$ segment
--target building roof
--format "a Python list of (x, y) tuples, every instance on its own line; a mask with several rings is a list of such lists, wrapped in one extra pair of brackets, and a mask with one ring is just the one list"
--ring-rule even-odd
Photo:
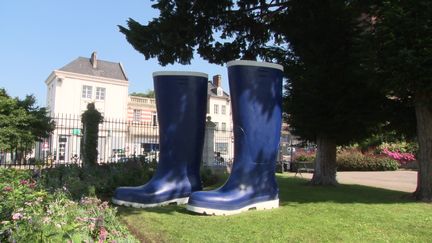
[(212, 83), (214, 82), (208, 81), (208, 96), (219, 97), (228, 98), (229, 100), (229, 94), (224, 91), (223, 92), (223, 96), (218, 96), (217, 93), (217, 87)]
[(127, 81), (128, 80), (121, 63), (117, 63), (108, 61), (101, 60), (97, 60), (97, 65), (94, 69), (90, 58), (78, 57), (78, 58), (61, 68), (59, 69), (62, 71), (81, 74), (100, 77)]

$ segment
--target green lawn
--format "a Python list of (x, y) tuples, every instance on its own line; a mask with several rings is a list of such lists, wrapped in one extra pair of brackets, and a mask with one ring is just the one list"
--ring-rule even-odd
[(266, 211), (250, 211), (242, 214), (231, 216), (205, 216), (189, 213), (184, 206), (171, 206), (149, 209), (135, 209), (120, 207), (119, 212), (121, 218), (135, 235), (143, 241), (165, 242), (432, 242), (432, 205), (403, 199), (407, 193), (354, 185), (341, 185), (337, 187), (315, 187), (307, 185), (304, 179), (278, 175), (278, 180), (280, 188), (280, 208)]

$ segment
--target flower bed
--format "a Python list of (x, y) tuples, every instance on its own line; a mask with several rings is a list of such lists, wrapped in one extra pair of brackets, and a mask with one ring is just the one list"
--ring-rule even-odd
[(398, 169), (398, 162), (394, 159), (383, 156), (376, 155), (370, 154), (362, 154), (361, 152), (354, 150), (343, 150), (337, 154), (337, 167), (338, 171), (393, 171)]
[(87, 242), (97, 241), (101, 242), (110, 241), (118, 241), (137, 242), (119, 221), (116, 217), (116, 209), (109, 206), (107, 202), (103, 202), (96, 198), (86, 197), (82, 198), (79, 202), (71, 200), (70, 195), (66, 189), (49, 192), (42, 186), (40, 182), (32, 178), (32, 173), (29, 171), (22, 171), (10, 169), (0, 169), (0, 178), (2, 178), (0, 185), (0, 242), (63, 242), (67, 241), (78, 242), (89, 241)]
[[(346, 149), (338, 151), (337, 156), (337, 160), (336, 162), (338, 171), (380, 171), (397, 170), (399, 166), (397, 161), (395, 159), (384, 156), (369, 154), (364, 154), (357, 150), (353, 149)], [(315, 158), (315, 152), (306, 152), (302, 151), (295, 154), (294, 161), (307, 162), (313, 162)]]

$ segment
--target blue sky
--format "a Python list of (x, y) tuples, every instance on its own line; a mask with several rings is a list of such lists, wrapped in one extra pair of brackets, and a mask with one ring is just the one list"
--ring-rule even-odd
[(152, 72), (166, 70), (198, 71), (208, 73), (210, 78), (216, 74), (221, 74), (223, 79), (223, 88), (228, 91), (226, 68), (218, 65), (210, 64), (196, 56), (191, 65), (170, 65), (163, 67), (159, 65), (155, 59), (145, 60), (144, 56), (136, 51), (126, 40), (123, 34), (118, 31), (117, 25), (125, 25), (129, 16), (143, 24), (158, 16), (158, 11), (151, 8), (152, 1), (147, 0), (109, 1), (95, 0), (91, 1), (77, 0), (73, 1), (35, 0), (0, 0), (0, 86), (6, 89), (9, 95), (23, 97), (27, 94), (34, 94), (40, 106), (45, 106), (46, 88), (44, 82), (51, 72), (62, 67), (79, 56), (89, 57), (93, 51), (97, 51), (99, 59), (122, 63), (127, 73), (129, 80), (129, 92), (143, 92), (149, 89), (153, 89)]

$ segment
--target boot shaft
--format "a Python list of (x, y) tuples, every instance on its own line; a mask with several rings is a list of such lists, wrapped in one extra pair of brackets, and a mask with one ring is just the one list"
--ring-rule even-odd
[(201, 161), (204, 138), (205, 120), (207, 105), (207, 74), (194, 72), (155, 72), (153, 75), (159, 126), (160, 144), (160, 158), (161, 166), (166, 166), (172, 169), (185, 164), (191, 164), (197, 166), (199, 171), (199, 164)]
[(256, 61), (233, 61), (228, 63), (228, 70), (230, 91), (231, 97), (234, 129), (235, 145), (235, 156), (236, 160), (262, 164), (267, 164), (273, 168), (277, 155), (277, 151), (280, 139), (280, 135), (282, 115), (282, 66), (275, 64), (255, 62)]

